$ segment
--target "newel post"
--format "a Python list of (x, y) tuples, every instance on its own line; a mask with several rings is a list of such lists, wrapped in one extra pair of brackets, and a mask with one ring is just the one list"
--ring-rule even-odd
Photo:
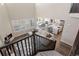
[(37, 53), (36, 48), (36, 42), (35, 33), (38, 31), (34, 30), (32, 32), (33, 39), (34, 51), (34, 55)]

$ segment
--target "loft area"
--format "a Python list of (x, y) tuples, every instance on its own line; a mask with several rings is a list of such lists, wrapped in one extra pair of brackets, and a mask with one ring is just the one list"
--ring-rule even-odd
[[(75, 18), (71, 17), (70, 14), (75, 14), (74, 15), (79, 17), (78, 15), (75, 15), (76, 12), (78, 12), (78, 4), (64, 3), (65, 4), (60, 3), (62, 4), (54, 3), (56, 4), (50, 3), (52, 4), (48, 3), (44, 4), (45, 3), (27, 3), (29, 4), (25, 3), (14, 3), (8, 4), (10, 3), (6, 3), (2, 4), (4, 5), (0, 4), (0, 55), (12, 55), (10, 56), (15, 55), (20, 55), (20, 53), (23, 55), (27, 55), (27, 51), (28, 53), (28, 55), (33, 55), (33, 53), (36, 53), (38, 54), (36, 55), (45, 55), (47, 56), (49, 54), (54, 55), (53, 53), (55, 53), (55, 55), (59, 55), (67, 56), (71, 53), (73, 53), (72, 55), (74, 54), (73, 51), (74, 51), (73, 47), (74, 41), (75, 43), (77, 33), (79, 28), (78, 29), (79, 22), (77, 17)], [(42, 48), (46, 49), (51, 47), (53, 45), (54, 42), (52, 41), (56, 41), (55, 44), (54, 49), (51, 50), (53, 51), (48, 51), (49, 50), (45, 51), (45, 50), (38, 53), (36, 52), (38, 52), (38, 51), (40, 44)], [(34, 29), (35, 31), (38, 36), (34, 35), (31, 33)], [(36, 41), (32, 42), (31, 41), (34, 40), (40, 40), (37, 42)], [(32, 37), (29, 37), (32, 39), (28, 39), (28, 38), (31, 34)], [(71, 13), (69, 13), (70, 9), (71, 7)], [(41, 38), (40, 39), (36, 38), (39, 37)], [(31, 48), (33, 47), (33, 51)], [(27, 38), (27, 39), (24, 38), (28, 37)], [(48, 39), (48, 40), (46, 39), (47, 37)], [(32, 43), (33, 46), (31, 46)], [(37, 43), (33, 43), (35, 42), (36, 42)], [(27, 50), (26, 48), (27, 45)], [(75, 13), (73, 13), (74, 11)], [(39, 36), (43, 36), (41, 37)], [(49, 52), (53, 52), (51, 53)], [(73, 6), (75, 7), (72, 7)], [(12, 43), (13, 42), (15, 43)], [(38, 43), (39, 42), (41, 43)], [(28, 44), (29, 43), (31, 44)], [(35, 46), (37, 47), (34, 47)], [(72, 52), (71, 50), (72, 49)], [(35, 49), (35, 52), (34, 51)]]

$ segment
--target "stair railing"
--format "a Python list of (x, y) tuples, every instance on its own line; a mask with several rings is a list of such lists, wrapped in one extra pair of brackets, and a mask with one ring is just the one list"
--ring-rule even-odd
[[(1, 47), (0, 48), (0, 54), (3, 56), (13, 56), (11, 55), (16, 56), (32, 56), (36, 54), (37, 52), (42, 51), (48, 50), (54, 50), (55, 49), (56, 41), (53, 41), (41, 36), (34, 33), (33, 34), (27, 37), (22, 38), (16, 41)], [(51, 49), (50, 48), (46, 49), (43, 48), (43, 46), (41, 50), (40, 46), (41, 48), (41, 42), (40, 41), (41, 39), (46, 40), (47, 40), (53, 43), (52, 47), (51, 48)]]

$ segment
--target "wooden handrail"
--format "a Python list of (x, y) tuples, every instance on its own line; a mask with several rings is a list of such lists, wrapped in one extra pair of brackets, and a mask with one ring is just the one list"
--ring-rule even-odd
[[(35, 34), (35, 35), (43, 38), (47, 40), (51, 40), (49, 38), (41, 36), (42, 35)], [(55, 41), (57, 40), (52, 40)]]
[[(37, 39), (35, 37), (39, 37), (45, 39), (46, 40), (52, 41), (49, 39), (45, 37), (39, 35), (34, 33), (33, 34), (27, 37), (26, 36), (16, 41), (14, 41), (4, 46), (0, 47), (0, 52), (2, 54), (2, 56), (4, 56), (4, 52), (2, 51), (2, 49), (5, 50), (5, 48), (9, 56), (11, 56), (10, 51), (8, 50), (8, 47), (12, 47), (13, 50), (14, 51), (15, 56), (17, 56), (17, 53), (14, 46), (15, 46), (15, 43), (17, 46), (16, 47), (18, 48), (18, 53), (19, 53), (19, 55), (21, 56), (21, 52), (23, 53), (24, 57), (27, 54), (28, 57), (28, 55), (31, 56), (31, 55), (35, 55), (36, 53), (40, 51), (37, 49), (36, 45), (37, 45), (36, 42)], [(56, 41), (54, 39), (53, 42), (54, 43), (53, 45), (55, 49), (55, 44), (56, 44)], [(21, 45), (21, 48), (20, 48), (20, 45), (18, 44), (20, 42)], [(26, 49), (24, 49), (24, 44)], [(22, 49), (22, 51), (19, 50)], [(22, 42), (24, 41), (25, 43)], [(24, 51), (26, 50), (27, 52)], [(31, 38), (29, 39), (29, 38)], [(27, 45), (27, 44), (29, 44)], [(28, 46), (28, 48), (27, 47)], [(28, 50), (28, 49), (30, 49)], [(27, 53), (25, 54), (25, 53)], [(39, 40), (39, 39), (38, 40)], [(30, 43), (31, 43), (31, 44)], [(29, 53), (29, 54), (28, 54)]]
[(16, 43), (23, 40), (32, 36), (33, 35), (29, 35), (31, 36), (25, 37), (14, 42), (12, 42), (1, 47), (0, 48), (1, 49), (8, 46)]

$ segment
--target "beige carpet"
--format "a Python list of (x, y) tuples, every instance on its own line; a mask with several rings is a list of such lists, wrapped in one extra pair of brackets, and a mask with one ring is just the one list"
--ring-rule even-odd
[(63, 56), (63, 55), (54, 50), (49, 51), (39, 52), (35, 55), (38, 56)]

